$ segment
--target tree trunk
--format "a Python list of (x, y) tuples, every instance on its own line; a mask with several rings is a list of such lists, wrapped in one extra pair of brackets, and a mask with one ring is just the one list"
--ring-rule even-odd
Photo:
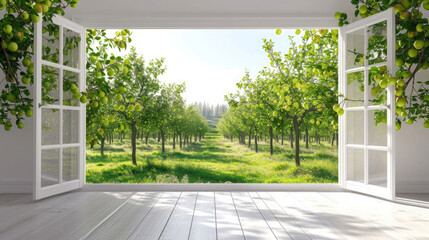
[(104, 148), (105, 144), (105, 140), (104, 136), (101, 140), (100, 149), (101, 156), (104, 156)]
[(249, 131), (248, 143), (248, 147), (251, 148), (251, 131)]
[(301, 166), (300, 165), (299, 150), (299, 126), (298, 121), (295, 117), (293, 120), (293, 122), (295, 133), (295, 162), (297, 167)]
[(146, 145), (148, 146), (149, 130), (146, 134), (145, 139)]
[(256, 133), (255, 136), (255, 141), (254, 139), (255, 145), (255, 150), (257, 154), (258, 152), (258, 138), (257, 140), (258, 137)]
[(269, 127), (270, 141), (270, 155), (273, 155), (273, 130), (272, 126)]
[(333, 147), (334, 145), (335, 139), (335, 135), (337, 134), (333, 133), (332, 136), (331, 146)]
[(158, 140), (157, 140), (159, 144), (161, 137), (161, 135), (159, 131), (158, 132), (158, 138), (157, 136)]
[(281, 137), (281, 144), (283, 147), (284, 141), (284, 130), (282, 130)]
[(293, 127), (291, 127), (290, 130), (290, 139), (291, 149), (293, 149), (294, 148), (293, 143)]
[(173, 151), (175, 148), (175, 144), (176, 134), (177, 133), (173, 132)]
[(163, 129), (161, 129), (160, 133), (161, 137), (162, 147), (162, 154), (166, 153), (165, 152), (165, 138)]
[(309, 147), (309, 138), (308, 140), (309, 137), (308, 128), (306, 125), (305, 133), (306, 147), (307, 150)]
[(132, 129), (131, 143), (132, 147), (132, 161), (133, 165), (137, 166), (136, 157), (136, 135), (137, 131), (136, 127), (136, 123), (134, 120), (131, 125)]
[(180, 142), (180, 148), (182, 148), (182, 135), (180, 132), (179, 136)]
[(338, 134), (337, 132), (336, 134), (336, 145), (338, 146), (339, 139)]

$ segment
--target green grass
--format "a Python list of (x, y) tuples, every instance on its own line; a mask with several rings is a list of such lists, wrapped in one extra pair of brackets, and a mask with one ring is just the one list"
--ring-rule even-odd
[(304, 144), (301, 145), (301, 168), (295, 167), (293, 150), (286, 141), (284, 147), (275, 142), (274, 156), (269, 155), (269, 145), (263, 142), (259, 145), (260, 153), (256, 153), (245, 146), (239, 145), (236, 141), (232, 142), (215, 133), (208, 133), (202, 143), (192, 143), (181, 149), (173, 150), (170, 141), (166, 146), (166, 154), (161, 154), (161, 145), (151, 138), (148, 146), (138, 141), (137, 150), (137, 156), (138, 166), (132, 166), (131, 159), (130, 139), (122, 142), (116, 141), (111, 145), (106, 145), (104, 157), (100, 155), (99, 148), (87, 150), (86, 177), (87, 183), (336, 183), (338, 179), (338, 159), (336, 149), (326, 145), (312, 145), (306, 150)]

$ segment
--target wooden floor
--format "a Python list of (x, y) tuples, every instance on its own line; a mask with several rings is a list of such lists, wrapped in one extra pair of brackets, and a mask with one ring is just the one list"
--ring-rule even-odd
[(246, 239), (363, 239), (368, 240), (403, 239), (429, 239), (429, 209), (398, 204), (358, 194), (346, 192), (329, 193), (325, 192), (136, 192), (132, 193), (106, 192), (74, 192), (35, 202), (31, 200), (31, 196), (26, 194), (0, 194), (0, 240), (17, 239), (45, 240), (72, 239), (119, 239), (172, 239), (176, 240), (187, 239), (203, 240), (208, 239), (229, 239), (233, 240)]

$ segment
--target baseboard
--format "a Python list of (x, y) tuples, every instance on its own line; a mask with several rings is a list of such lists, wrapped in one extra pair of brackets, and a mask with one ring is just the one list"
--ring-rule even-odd
[(399, 193), (429, 193), (429, 181), (402, 181), (404, 182), (397, 183), (396, 186), (396, 192)]
[(205, 184), (191, 183), (189, 184), (84, 184), (82, 191), (123, 191), (121, 192), (130, 191), (307, 191), (330, 192), (337, 192), (344, 191), (339, 184), (327, 184), (323, 183), (317, 184)]
[(10, 181), (12, 182), (0, 182), (0, 193), (32, 193), (33, 189), (33, 186), (32, 182), (28, 181), (29, 182), (22, 182), (16, 181), (18, 182), (14, 182)]

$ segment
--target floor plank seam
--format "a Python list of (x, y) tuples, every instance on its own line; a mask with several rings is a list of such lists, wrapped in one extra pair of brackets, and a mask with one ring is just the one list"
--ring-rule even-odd
[(135, 192), (129, 196), (127, 200), (123, 203), (111, 213), (107, 216), (95, 226), (86, 234), (82, 237), (79, 239), (81, 240), (85, 239), (93, 232), (104, 223), (113, 215), (121, 209), (125, 204), (129, 202), (133, 195), (136, 194)]
[(196, 204), (197, 206), (199, 192), (197, 192), (196, 198), (193, 211), (191, 222), (188, 235), (188, 240), (190, 239), (192, 227), (195, 214)]
[(244, 232), (241, 221), (240, 216), (237, 209), (234, 198), (232, 194), (232, 192), (230, 192), (230, 196), (231, 196), (235, 211), (236, 211), (237, 217), (240, 224), (240, 227), (242, 231), (243, 236), (245, 240), (247, 239), (245, 234), (244, 233)]
[(176, 202), (166, 222), (158, 238), (158, 240), (160, 239), (168, 223), (169, 222), (172, 215), (183, 193), (184, 192), (180, 192), (180, 194), (176, 201)]
[(164, 194), (164, 192), (162, 192), (162, 193), (152, 205), (150, 209), (143, 217), (135, 227), (133, 231), (131, 231), (131, 232), (127, 239), (131, 239), (130, 238), (136, 230), (138, 227), (143, 221), (152, 210), (153, 208), (156, 204), (161, 198)]
[(284, 212), (293, 219), (293, 220), (300, 228), (310, 239), (311, 240), (313, 240), (312, 235), (308, 230), (304, 228), (297, 222), (295, 217), (289, 214), (284, 208), (277, 200), (277, 199), (272, 196), (270, 192), (267, 192), (267, 193), (274, 201), (283, 211)]
[(214, 204), (215, 220), (215, 224), (216, 236), (216, 240), (218, 240), (218, 234), (217, 221), (217, 217), (216, 202), (216, 192), (213, 193), (214, 197)]
[(256, 192), (256, 193), (258, 196), (262, 201), (267, 208), (270, 212), (280, 225), (291, 238), (292, 239), (293, 239), (289, 232), (287, 230), (283, 225), (272, 211), (270, 207), (269, 207), (265, 201), (259, 194), (259, 192)]
[(255, 201), (249, 192), (247, 192), (248, 195), (252, 201), (254, 205), (258, 211), (261, 216), (264, 220), (266, 224), (270, 229), (273, 235), (278, 240), (278, 238), (270, 225), (264, 215), (259, 208), (255, 202)]

